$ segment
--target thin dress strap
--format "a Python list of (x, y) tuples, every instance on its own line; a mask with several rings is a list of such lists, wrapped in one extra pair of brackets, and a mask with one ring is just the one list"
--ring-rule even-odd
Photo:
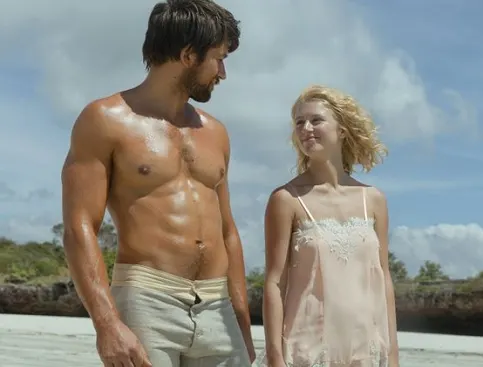
[(364, 187), (362, 188), (363, 200), (364, 214), (366, 222), (368, 219), (367, 207), (366, 196), (366, 187)]
[(305, 211), (310, 220), (314, 223), (316, 223), (316, 222), (310, 211), (308, 209), (301, 197), (299, 196), (297, 191), (293, 185), (289, 184), (288, 186), (290, 187), (297, 198), (301, 205)]

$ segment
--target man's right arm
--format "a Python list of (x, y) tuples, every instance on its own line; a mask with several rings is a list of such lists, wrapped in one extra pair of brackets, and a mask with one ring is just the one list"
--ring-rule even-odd
[(100, 110), (98, 103), (94, 102), (84, 108), (75, 123), (72, 131), (70, 148), (62, 170), (62, 197), (64, 232), (64, 249), (70, 272), (77, 291), (94, 324), (96, 329), (107, 325), (118, 316), (109, 288), (109, 283), (106, 268), (97, 239), (97, 235), (103, 220), (107, 201), (111, 171), (111, 160), (113, 149), (113, 140), (112, 131), (108, 128), (106, 119)]

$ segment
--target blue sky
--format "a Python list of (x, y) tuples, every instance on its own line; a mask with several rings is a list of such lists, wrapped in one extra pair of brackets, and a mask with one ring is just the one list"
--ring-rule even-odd
[[(243, 239), (248, 267), (263, 265), (263, 211), (269, 191), (291, 177), (296, 157), (288, 144), (290, 106), (301, 89), (312, 83), (330, 84), (354, 95), (371, 111), (390, 150), (387, 160), (371, 174), (358, 177), (379, 187), (388, 197), (391, 221), (391, 248), (414, 272), (425, 259), (440, 261), (452, 276), (466, 276), (483, 269), (483, 219), (480, 208), (483, 197), (481, 101), (483, 96), (483, 44), (478, 40), (483, 31), (483, 3), (476, 0), (460, 2), (445, 0), (390, 2), (385, 1), (305, 0), (302, 7), (289, 0), (243, 1), (221, 0), (242, 22), (241, 48), (227, 60), (228, 79), (219, 87), (210, 103), (202, 107), (227, 124), (232, 142), (231, 190), (234, 212)], [(53, 0), (38, 1), (26, 0), (18, 4), (1, 0), (3, 12), (0, 16), (0, 105), (3, 117), (0, 126), (0, 234), (20, 241), (50, 239), (50, 226), (61, 220), (60, 170), (68, 145), (71, 125), (82, 107), (91, 100), (132, 86), (144, 77), (140, 49), (149, 11), (155, 2), (145, 0), (120, 7), (112, 0), (106, 0), (100, 5), (91, 1), (67, 5)]]

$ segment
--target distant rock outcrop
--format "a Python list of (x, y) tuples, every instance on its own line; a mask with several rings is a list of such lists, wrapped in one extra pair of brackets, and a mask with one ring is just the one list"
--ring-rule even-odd
[(0, 284), (0, 313), (39, 315), (66, 316), (74, 316), (83, 317), (88, 315), (82, 304), (76, 292), (72, 281), (66, 280), (48, 285)]
[[(406, 331), (457, 334), (474, 335), (483, 336), (483, 288), (473, 287), (468, 290), (468, 282), (458, 281), (447, 281), (445, 282), (409, 282), (405, 284), (398, 284), (396, 288), (396, 302), (398, 325), (399, 331)], [(8, 284), (0, 285), (0, 313), (87, 317), (88, 315), (76, 293), (73, 283), (68, 280), (50, 285), (34, 285)], [(263, 292), (259, 286), (248, 286), (250, 312), (253, 324), (263, 324), (262, 310)]]
[(399, 331), (431, 332), (435, 333), (483, 336), (483, 288), (482, 279), (472, 281), (460, 280), (433, 282), (407, 283), (405, 289), (396, 296), (396, 303), (398, 326)]
[[(403, 331), (468, 335), (483, 336), (483, 287), (481, 287), (481, 281), (472, 283), (467, 281), (455, 280), (453, 281), (429, 282), (409, 282), (397, 284), (396, 289), (396, 302), (398, 330)], [(249, 300), (252, 323), (257, 324), (263, 324), (262, 306), (263, 296), (260, 288), (249, 288)]]

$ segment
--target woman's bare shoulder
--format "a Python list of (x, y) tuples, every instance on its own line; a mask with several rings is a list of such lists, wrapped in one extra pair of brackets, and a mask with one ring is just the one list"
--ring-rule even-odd
[(361, 186), (365, 188), (366, 190), (368, 200), (372, 203), (375, 208), (381, 207), (385, 207), (387, 199), (385, 194), (382, 190), (375, 186), (365, 184), (361, 182)]
[(286, 203), (290, 202), (294, 195), (293, 191), (293, 187), (291, 187), (290, 183), (286, 183), (284, 184), (279, 186), (272, 190), (272, 191), (269, 196), (269, 202), (275, 201), (278, 202)]
[(292, 211), (294, 210), (296, 201), (296, 197), (301, 193), (298, 192), (299, 188), (299, 181), (297, 177), (279, 186), (272, 190), (268, 200), (267, 206), (274, 206), (280, 208), (288, 209)]

